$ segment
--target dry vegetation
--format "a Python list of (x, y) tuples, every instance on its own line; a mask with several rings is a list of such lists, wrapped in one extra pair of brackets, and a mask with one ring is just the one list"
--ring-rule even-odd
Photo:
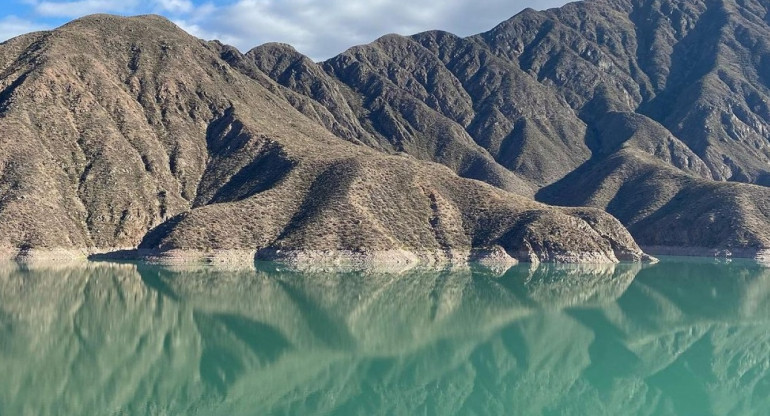
[[(502, 246), (509, 255), (525, 260), (606, 262), (644, 257), (634, 241), (616, 220), (598, 210), (577, 212), (553, 208), (481, 182), (460, 178), (454, 174), (481, 160), (481, 166), (495, 166), (469, 138), (461, 148), (436, 142), (426, 152), (447, 155), (449, 168), (408, 155), (388, 155), (352, 139), (343, 140), (293, 108), (287, 98), (298, 96), (260, 73), (228, 64), (222, 57), (230, 48), (197, 40), (164, 19), (152, 16), (127, 18), (99, 15), (80, 19), (52, 32), (23, 36), (1, 45), (2, 114), (0, 118), (0, 163), (3, 169), (0, 198), (0, 244), (12, 252), (59, 248), (80, 248), (92, 252), (138, 247), (155, 252), (238, 250), (244, 252), (271, 250), (371, 253), (397, 251), (432, 252), (439, 257)], [(513, 174), (501, 168), (492, 169), (513, 188), (524, 183)], [(430, 124), (424, 134), (436, 134), (443, 127)]]
[[(251, 62), (276, 81), (334, 114), (333, 119), (318, 119), (329, 131), (390, 151), (401, 151), (450, 166), (458, 175), (482, 180), (527, 196), (528, 189), (495, 175), (501, 167), (527, 182), (539, 201), (573, 206), (592, 205), (619, 217), (642, 245), (723, 249), (768, 248), (766, 233), (770, 220), (763, 207), (768, 196), (764, 188), (739, 184), (721, 186), (717, 181), (770, 185), (770, 121), (768, 64), (770, 60), (770, 5), (765, 1), (674, 1), (586, 0), (543, 12), (527, 10), (481, 35), (462, 38), (438, 30), (405, 37), (390, 34), (368, 45), (359, 46), (318, 65), (283, 45), (264, 45), (243, 56), (229, 54), (228, 61), (244, 68)], [(306, 104), (294, 106), (309, 115)], [(479, 146), (467, 147), (468, 137)], [(356, 127), (339, 130), (338, 124)]]
[(407, 37), (389, 35), (318, 64), (284, 44), (266, 44), (244, 54), (229, 46), (195, 39), (161, 17), (90, 16), (53, 31), (26, 35), (0, 45), (0, 229), (4, 252), (48, 248), (74, 248), (95, 251), (140, 247), (152, 250), (343, 250), (353, 253), (422, 250), (449, 257), (475, 249), (499, 249), (524, 260), (589, 261), (641, 257), (635, 242), (613, 218), (588, 210), (556, 209), (533, 202), (601, 208), (618, 218), (642, 245), (757, 253), (770, 248), (770, 195), (764, 185), (770, 184), (769, 109), (770, 5), (760, 1), (671, 1), (587, 0), (544, 12), (527, 10), (483, 34), (464, 39), (438, 30)]

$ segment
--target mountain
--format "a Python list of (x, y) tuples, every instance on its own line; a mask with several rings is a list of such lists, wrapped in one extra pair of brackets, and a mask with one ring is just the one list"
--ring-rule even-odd
[[(138, 249), (130, 253), (174, 260), (267, 258), (304, 263), (435, 262), (477, 260), (509, 263), (514, 261), (611, 262), (648, 259), (618, 220), (596, 208), (556, 208), (532, 200), (534, 182), (502, 166), (462, 128), (426, 113), (415, 138), (405, 137), (401, 145), (393, 145), (394, 134), (370, 135), (371, 124), (354, 116), (372, 103), (357, 102), (352, 89), (334, 80), (307, 88), (320, 94), (312, 97), (274, 81), (254, 54), (242, 55), (228, 46), (196, 39), (157, 15), (125, 18), (97, 14), (71, 22), (56, 30), (25, 35), (0, 44), (0, 245), (7, 256), (21, 258), (58, 257)], [(381, 118), (396, 117), (396, 109), (383, 102)], [(422, 105), (406, 98), (400, 105)], [(404, 128), (393, 121), (393, 134)], [(276, 53), (276, 66), (284, 59)]]
[(53, 31), (28, 34), (0, 44), (0, 245), (9, 256), (76, 251), (89, 253), (139, 249), (143, 254), (168, 259), (252, 257), (289, 260), (296, 263), (465, 260), (474, 256), (497, 260), (608, 261), (643, 258), (637, 243), (655, 253), (764, 257), (770, 249), (770, 106), (770, 2), (752, 0), (587, 0), (540, 12), (529, 8), (485, 33), (463, 38), (438, 30), (406, 37), (391, 34), (318, 64), (284, 44), (268, 43), (245, 53), (219, 42), (196, 40), (160, 16), (127, 18), (99, 15), (80, 19)]
[[(526, 190), (489, 177), (490, 168), (466, 170), (459, 162), (471, 151), (525, 180), (537, 200), (551, 204), (602, 208), (620, 219), (641, 245), (662, 253), (728, 253), (751, 257), (770, 247), (769, 230), (770, 140), (770, 2), (751, 0), (588, 0), (541, 12), (528, 9), (487, 32), (464, 39), (439, 30), (410, 36), (387, 35), (368, 45), (355, 47), (318, 65), (284, 45), (263, 45), (247, 53), (224, 56), (235, 67), (256, 67), (277, 82), (304, 97), (303, 102), (289, 97), (288, 102), (341, 138), (445, 164), (464, 177), (474, 178), (532, 197)], [(319, 106), (329, 110), (322, 116), (313, 110)]]

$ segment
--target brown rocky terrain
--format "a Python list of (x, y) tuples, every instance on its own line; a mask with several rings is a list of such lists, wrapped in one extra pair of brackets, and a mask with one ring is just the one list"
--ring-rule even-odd
[[(457, 169), (459, 156), (447, 160), (446, 152), (429, 151), (438, 144), (475, 142), (480, 148), (472, 149), (526, 181), (538, 199), (551, 204), (600, 207), (619, 218), (641, 244), (666, 252), (712, 253), (725, 252), (751, 257), (770, 247), (766, 237), (770, 218), (767, 210), (770, 157), (768, 152), (770, 81), (767, 72), (770, 43), (770, 2), (751, 0), (588, 0), (541, 12), (526, 10), (485, 33), (463, 39), (440, 30), (409, 36), (388, 35), (368, 45), (356, 47), (317, 65), (283, 45), (263, 45), (242, 56), (233, 53), (227, 60), (242, 68), (248, 60), (277, 82), (312, 101), (287, 100), (313, 118), (309, 103), (329, 109), (329, 115), (315, 119), (339, 137), (445, 164), (462, 176), (480, 179), (504, 188), (509, 185), (488, 177), (487, 171)], [(425, 135), (433, 125), (441, 134)]]
[[(370, 44), (356, 47), (318, 64), (284, 44), (265, 44), (243, 54), (231, 46), (195, 39), (164, 19), (150, 16), (125, 19), (101, 15), (80, 19), (54, 31), (29, 34), (0, 44), (0, 228), (6, 253), (30, 255), (58, 249), (61, 256), (137, 248), (168, 259), (249, 257), (288, 258), (304, 262), (341, 262), (490, 259), (503, 260), (604, 261), (641, 256), (634, 240), (658, 253), (765, 256), (770, 248), (769, 172), (770, 75), (766, 74), (770, 49), (770, 3), (756, 0), (588, 0), (541, 12), (528, 9), (485, 33), (465, 38), (436, 30), (411, 36), (387, 35)], [(633, 239), (612, 218), (586, 209), (556, 209), (533, 201), (549, 204), (593, 207), (610, 213), (629, 229)]]
[[(554, 208), (530, 199), (538, 180), (524, 177), (500, 165), (462, 129), (429, 118), (419, 127), (420, 139), (393, 146), (399, 126), (378, 136), (369, 134), (367, 122), (345, 121), (365, 104), (329, 110), (315, 99), (279, 84), (258, 66), (254, 53), (245, 57), (220, 43), (197, 40), (161, 17), (149, 16), (126, 18), (98, 15), (77, 20), (53, 31), (25, 35), (0, 44), (0, 245), (8, 256), (89, 254), (139, 248), (140, 253), (169, 258), (202, 258), (222, 252), (261, 258), (332, 262), (437, 262), (492, 258), (505, 261), (610, 262), (647, 259), (622, 224), (597, 208)], [(354, 100), (351, 90), (330, 82), (329, 95)], [(394, 111), (383, 97), (383, 118)], [(413, 100), (401, 104), (420, 106)]]

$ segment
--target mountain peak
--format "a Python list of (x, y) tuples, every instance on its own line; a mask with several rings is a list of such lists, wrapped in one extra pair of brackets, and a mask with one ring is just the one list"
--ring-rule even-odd
[(247, 56), (251, 56), (264, 54), (268, 54), (277, 55), (282, 54), (294, 56), (298, 56), (303, 55), (299, 52), (291, 45), (286, 43), (276, 42), (269, 42), (255, 47), (246, 53)]
[(163, 16), (155, 14), (151, 14), (132, 16), (125, 16), (101, 13), (84, 16), (74, 20), (62, 26), (63, 27), (86, 26), (115, 25), (138, 24), (166, 25), (178, 28), (172, 21)]
[(54, 32), (85, 33), (93, 34), (95, 32), (106, 39), (120, 37), (119, 35), (131, 37), (132, 35), (143, 34), (149, 37), (169, 36), (178, 37), (193, 37), (166, 17), (153, 14), (133, 16), (129, 17), (109, 14), (92, 14), (72, 21), (54, 30)]

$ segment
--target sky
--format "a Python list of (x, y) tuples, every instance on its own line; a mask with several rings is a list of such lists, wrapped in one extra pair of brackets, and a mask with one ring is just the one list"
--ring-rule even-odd
[(486, 31), (527, 7), (539, 10), (563, 5), (567, 0), (217, 0), (0, 0), (0, 42), (23, 33), (54, 28), (76, 18), (95, 13), (130, 15), (154, 13), (165, 16), (193, 35), (209, 40), (216, 39), (245, 51), (267, 42), (281, 42), (290, 44), (298, 50), (316, 60), (329, 58), (355, 45), (370, 42), (385, 34), (392, 33), (407, 35), (433, 29), (440, 29), (464, 36)]

